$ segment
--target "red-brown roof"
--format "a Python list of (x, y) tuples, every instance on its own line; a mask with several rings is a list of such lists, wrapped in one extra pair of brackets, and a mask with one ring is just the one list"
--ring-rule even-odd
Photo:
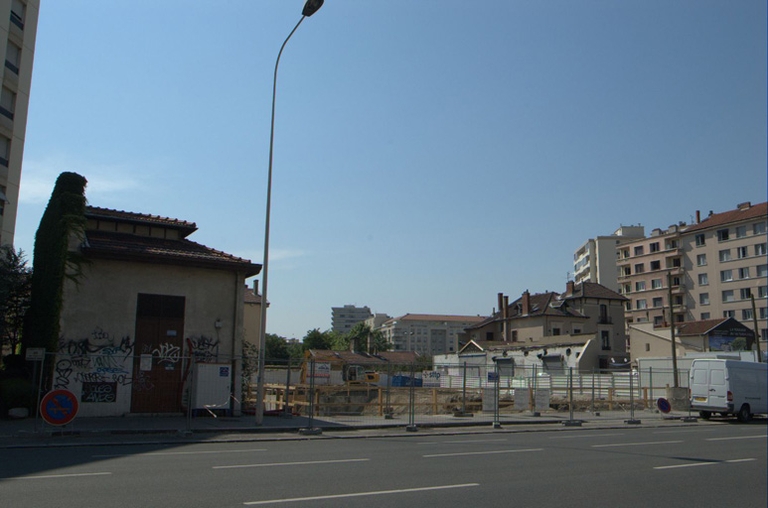
[(383, 364), (410, 364), (416, 361), (419, 357), (418, 353), (411, 351), (385, 351), (374, 354), (346, 351), (318, 350), (312, 349), (307, 352), (314, 360), (324, 362), (341, 362), (351, 364), (364, 364), (368, 365)]
[(86, 219), (108, 220), (125, 223), (140, 224), (153, 226), (162, 226), (177, 229), (183, 232), (183, 236), (187, 236), (198, 229), (195, 223), (182, 220), (146, 214), (89, 206), (87, 206), (85, 213)]
[(743, 206), (734, 210), (714, 214), (703, 219), (700, 223), (691, 226), (685, 231), (688, 233), (694, 231), (716, 227), (738, 222), (759, 218), (768, 219), (768, 201), (757, 205)]

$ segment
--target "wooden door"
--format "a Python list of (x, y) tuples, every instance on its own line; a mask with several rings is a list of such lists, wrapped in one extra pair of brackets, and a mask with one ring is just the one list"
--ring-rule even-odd
[(138, 294), (135, 336), (135, 356), (133, 374), (131, 413), (175, 413), (181, 411), (183, 351), (184, 313), (185, 298), (176, 296)]

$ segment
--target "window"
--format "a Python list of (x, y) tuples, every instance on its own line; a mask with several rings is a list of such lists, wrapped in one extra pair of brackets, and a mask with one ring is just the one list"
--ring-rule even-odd
[(672, 287), (677, 287), (681, 285), (681, 281), (680, 277), (676, 277), (678, 276), (672, 278)]
[(677, 249), (678, 247), (678, 241), (676, 240), (669, 240), (665, 242), (665, 246), (666, 250), (670, 250)]
[(733, 310), (727, 310), (723, 312), (723, 317), (726, 318), (734, 318), (735, 316), (735, 311)]
[(722, 229), (717, 231), (717, 235), (718, 241), (722, 242), (723, 241), (727, 241), (729, 238), (729, 230), (727, 229)]
[(660, 270), (661, 268), (661, 262), (659, 261), (651, 261), (650, 264), (650, 269), (653, 270)]
[(743, 320), (752, 320), (753, 316), (752, 309), (742, 309), (741, 314), (742, 321)]
[(759, 319), (766, 319), (768, 315), (768, 308), (764, 307), (762, 307), (758, 309), (759, 315)]
[(761, 222), (759, 223), (755, 223), (753, 226), (753, 234), (755, 235), (762, 234), (766, 234), (766, 224), (765, 222)]
[(765, 265), (758, 265), (756, 269), (757, 269), (757, 277), (764, 277), (768, 276), (768, 264), (763, 264)]
[[(645, 343), (645, 351), (648, 352), (650, 351), (650, 343)], [(654, 319), (654, 324), (658, 324), (655, 321)]]
[(631, 270), (629, 266), (624, 266), (626, 267), (622, 267), (622, 274), (623, 276), (627, 276), (631, 275)]
[(644, 273), (644, 264), (642, 263), (638, 264), (637, 263), (634, 267), (636, 275), (637, 274)]
[(744, 288), (740, 289), (740, 296), (741, 300), (746, 300), (751, 298), (751, 289), (749, 288)]
[(663, 298), (661, 297), (655, 297), (654, 299), (653, 297), (652, 304), (653, 308), (659, 308), (663, 307)]
[(698, 246), (704, 246), (705, 244), (705, 234), (698, 234), (696, 235), (695, 236), (695, 245)]
[(635, 246), (634, 249), (634, 256), (638, 256), (643, 255), (644, 251), (644, 250), (643, 246)]
[(719, 258), (720, 262), (724, 262), (732, 260), (731, 259), (731, 253), (730, 249), (727, 249), (719, 251)]
[(755, 255), (758, 256), (762, 255), (766, 255), (766, 243), (761, 243), (763, 244), (756, 244), (754, 248), (755, 248)]
[(654, 242), (650, 244), (650, 252), (659, 252), (660, 248), (660, 246), (659, 242)]
[(647, 308), (647, 303), (645, 299), (640, 299), (636, 301), (636, 309), (638, 310), (642, 310)]
[(764, 298), (768, 297), (768, 286), (759, 286), (758, 289), (758, 298)]
[(10, 139), (0, 134), (0, 165), (7, 167), (10, 155)]
[(620, 258), (624, 259), (629, 258), (629, 250), (627, 247), (626, 249), (622, 249), (620, 252)]
[(662, 287), (662, 279), (652, 279), (651, 282), (651, 288), (654, 289), (661, 289)]
[(602, 330), (601, 333), (601, 342), (602, 350), (610, 350), (610, 331), (606, 330)]
[(635, 284), (635, 291), (644, 291), (646, 288), (646, 281), (637, 281)]
[(3, 216), (4, 210), (4, 206), (7, 198), (5, 197), (6, 187), (1, 185), (0, 186), (0, 216)]
[(747, 267), (738, 269), (739, 275), (739, 279), (748, 279), (749, 277), (749, 269), (750, 268)]
[(698, 282), (700, 286), (704, 286), (708, 285), (708, 274), (706, 273), (702, 273), (698, 275)]
[(708, 305), (710, 304), (709, 295), (708, 293), (701, 293), (699, 296), (699, 303), (702, 305)]
[(705, 313), (701, 313), (701, 315), (700, 319), (702, 320), (706, 320), (710, 319), (711, 314), (708, 312), (703, 312)]
[(25, 12), (25, 4), (19, 0), (12, 0), (10, 17), (10, 21), (19, 28), (23, 30), (24, 26)]
[(707, 265), (707, 261), (706, 254), (698, 254), (696, 258), (697, 262), (697, 266), (703, 266)]
[(662, 316), (654, 316), (654, 318), (653, 322), (655, 326), (660, 326), (662, 325), (664, 321), (664, 317)]
[(726, 290), (722, 292), (722, 301), (727, 303), (728, 302), (734, 302), (735, 300), (734, 295), (734, 291), (732, 290)]
[(628, 294), (629, 293), (631, 292), (631, 286), (630, 284), (626, 284), (622, 287), (624, 287), (624, 293)]
[(5, 67), (17, 74), (19, 73), (19, 69), (21, 53), (21, 48), (9, 40), (7, 44)]
[(742, 259), (748, 257), (748, 250), (746, 246), (742, 246), (744, 247), (739, 247), (735, 250), (737, 250), (737, 257), (738, 259)]
[(16, 93), (4, 86), (0, 92), (0, 114), (1, 114), (12, 120), (14, 119), (15, 104), (16, 98)]
[(725, 270), (721, 271), (721, 281), (723, 282), (728, 281), (732, 281), (733, 279), (732, 270)]
[(745, 226), (737, 226), (735, 229), (735, 234), (736, 238), (742, 238), (746, 236), (747, 234), (747, 227)]

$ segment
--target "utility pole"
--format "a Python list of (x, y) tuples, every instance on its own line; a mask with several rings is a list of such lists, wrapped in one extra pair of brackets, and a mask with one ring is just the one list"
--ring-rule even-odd
[[(760, 336), (758, 332), (758, 325), (756, 309), (756, 305), (755, 301), (754, 294), (749, 295), (751, 299), (753, 319), (754, 339), (756, 345), (757, 351), (757, 361), (761, 363), (761, 351), (759, 343), (760, 343)], [(747, 349), (751, 349), (751, 345), (750, 347)]]
[(676, 354), (674, 318), (673, 309), (672, 280), (671, 272), (667, 272), (669, 306), (669, 321), (671, 336), (671, 345), (674, 385), (675, 389), (679, 387), (678, 376), (677, 359)]

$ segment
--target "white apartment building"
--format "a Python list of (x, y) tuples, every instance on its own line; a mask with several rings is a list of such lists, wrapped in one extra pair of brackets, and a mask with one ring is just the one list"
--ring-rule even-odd
[(644, 226), (621, 226), (610, 236), (599, 236), (584, 243), (574, 254), (574, 283), (579, 284), (586, 282), (598, 283), (618, 293), (617, 270), (617, 245), (630, 240), (644, 237)]
[(0, 0), (0, 50), (5, 56), (5, 64), (2, 70), (2, 87), (0, 91), (0, 244), (13, 244), (14, 239), (26, 128), (39, 8), (39, 0)]
[(458, 352), (458, 337), (468, 327), (479, 323), (487, 318), (479, 316), (436, 315), (430, 314), (407, 314), (387, 321), (379, 329), (394, 351), (412, 351), (424, 355), (433, 355), (454, 353)]
[(366, 321), (373, 316), (369, 307), (357, 307), (353, 305), (345, 305), (342, 307), (332, 307), (332, 330), (339, 333), (344, 334), (348, 333), (356, 324)]
[[(747, 202), (738, 205), (736, 209), (716, 214), (712, 212), (704, 219), (696, 212), (696, 223), (692, 225), (680, 224), (671, 226), (666, 230), (654, 229), (649, 237), (635, 240), (617, 247), (619, 292), (629, 299), (625, 314), (627, 323), (651, 322), (656, 326), (666, 326), (669, 322), (671, 292), (673, 323), (732, 317), (753, 330), (755, 316), (761, 340), (765, 341), (768, 334), (768, 258), (766, 254), (766, 222), (768, 215), (768, 203), (753, 205)], [(751, 305), (753, 295), (756, 302), (754, 313)]]

